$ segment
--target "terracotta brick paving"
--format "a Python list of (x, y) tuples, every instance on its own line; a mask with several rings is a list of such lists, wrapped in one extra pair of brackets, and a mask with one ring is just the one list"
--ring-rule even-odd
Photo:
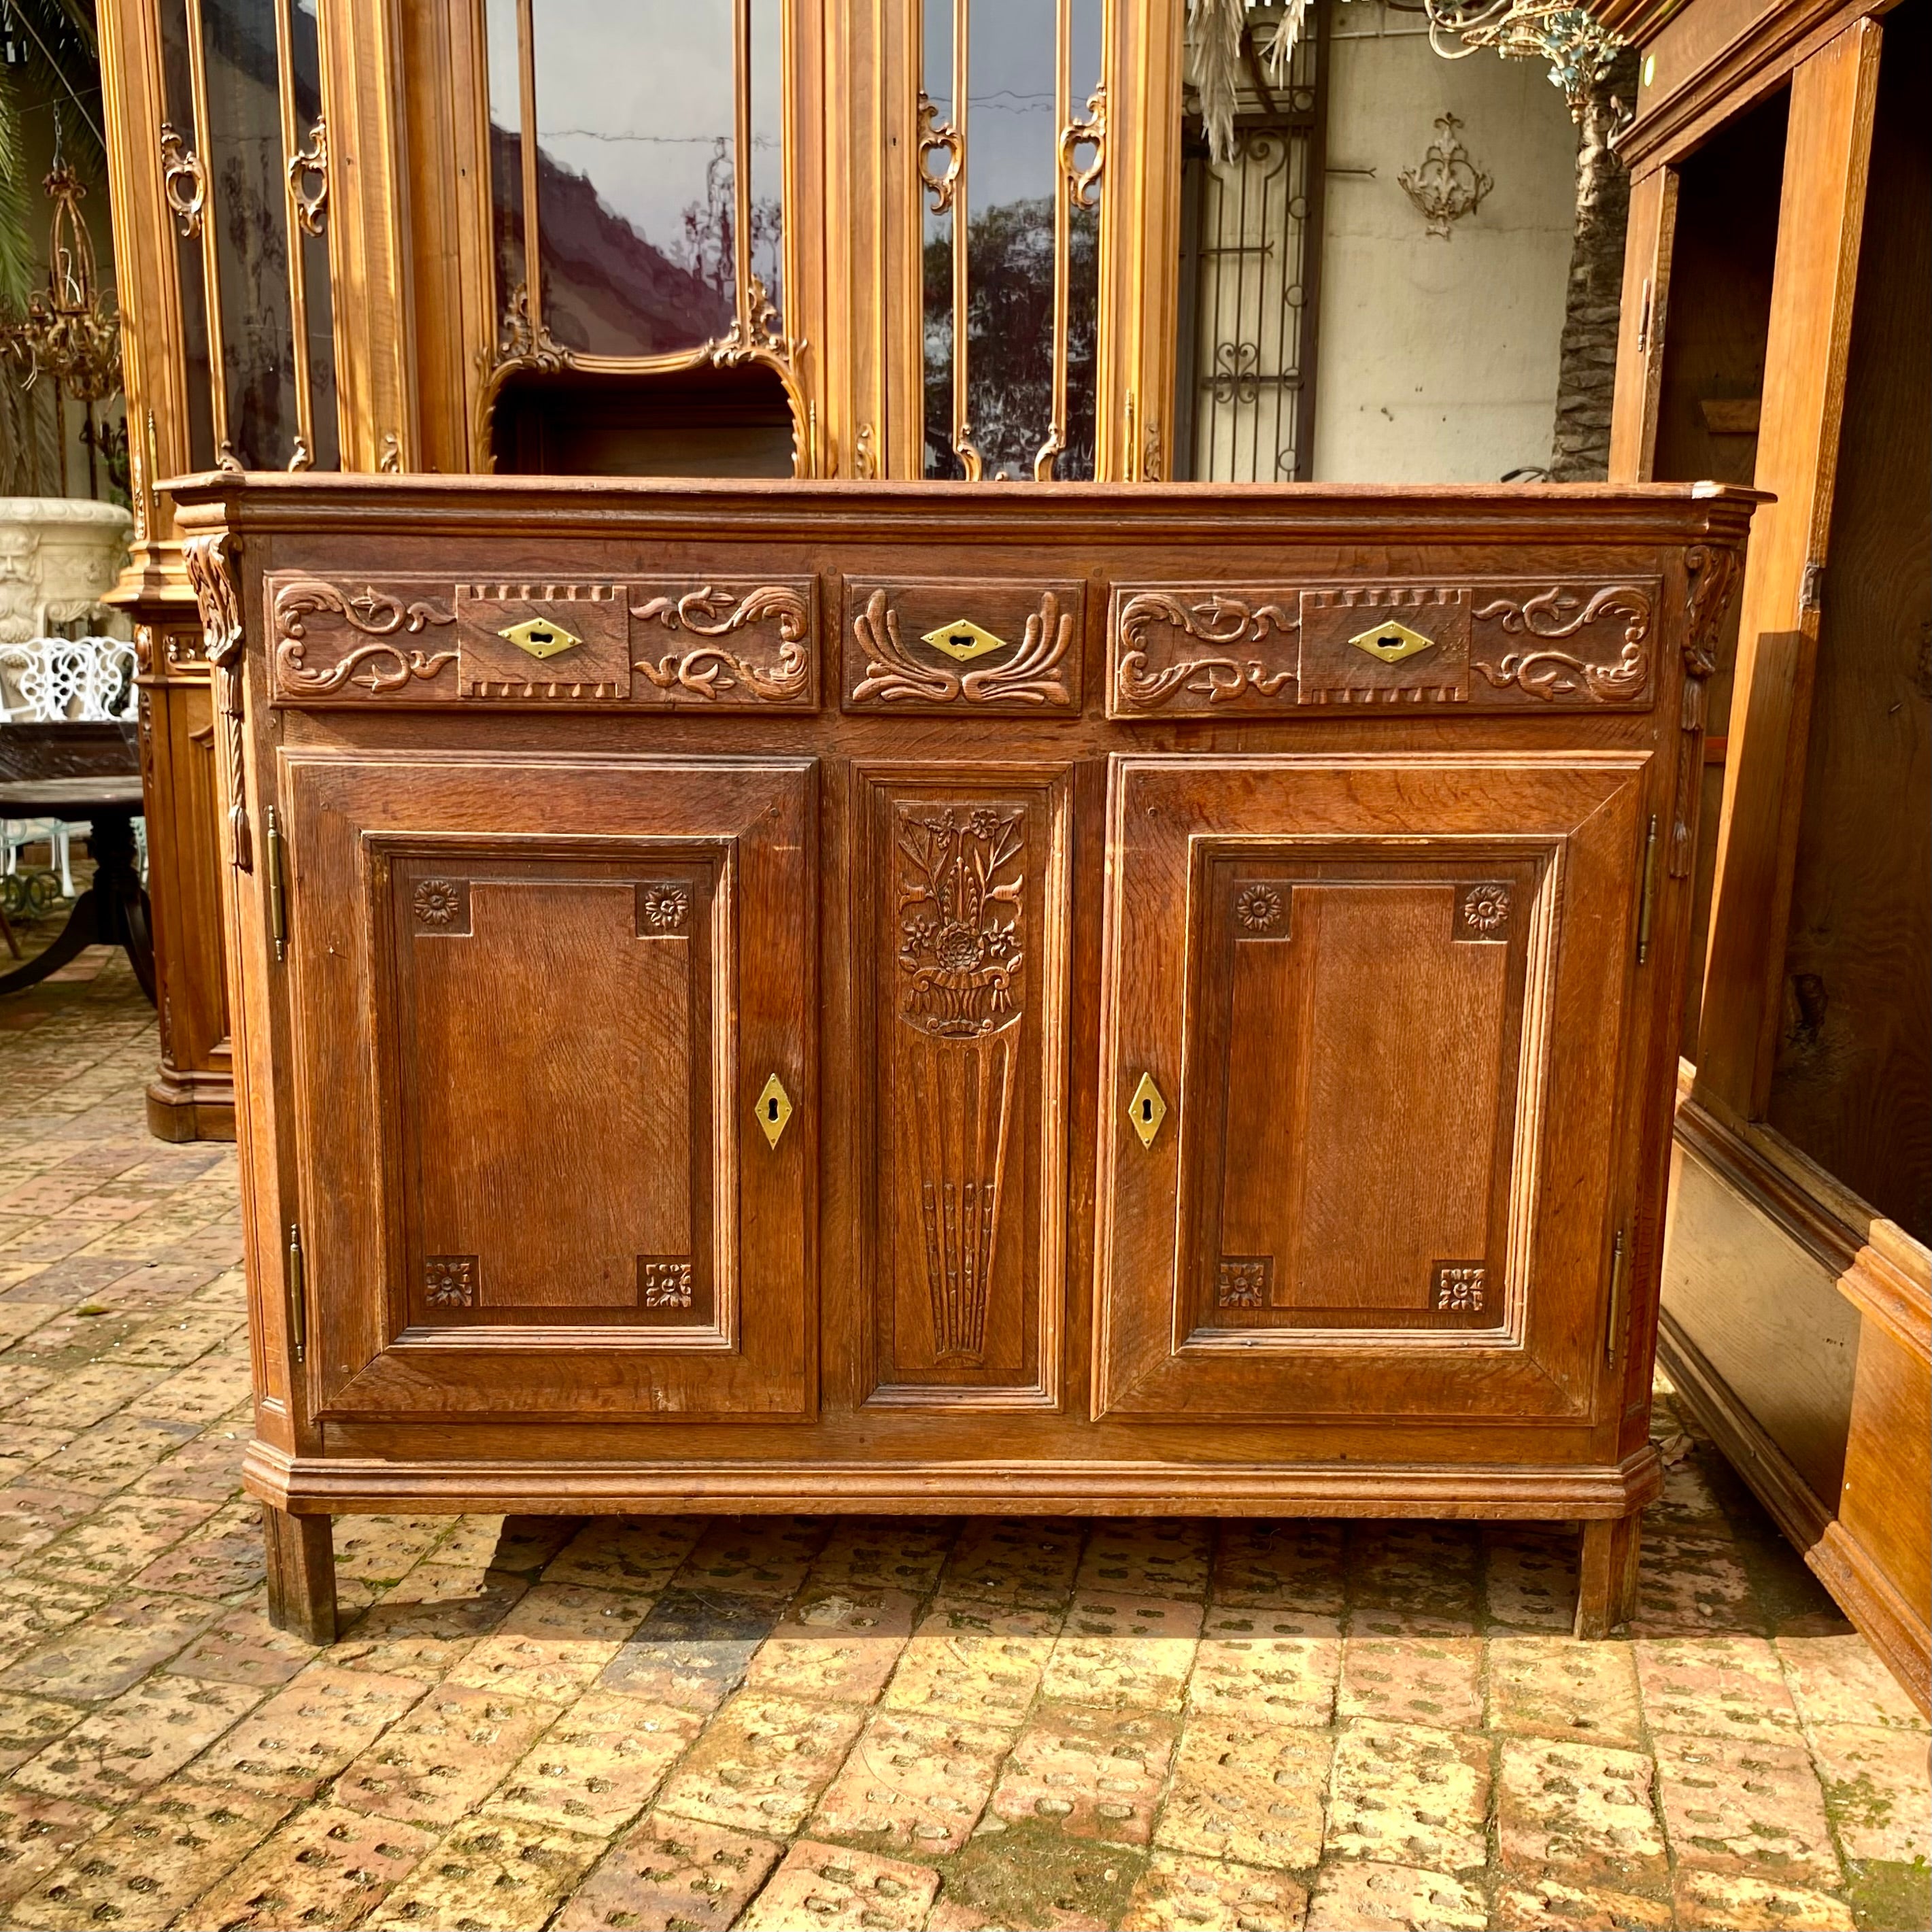
[(338, 1525), (345, 1633), (321, 1654), (266, 1626), (257, 1522), (236, 1481), (250, 1407), (232, 1150), (152, 1141), (141, 1112), (154, 1025), (120, 957), (94, 952), (0, 1013), (0, 1922), (34, 1928), (1922, 1928), (1928, 1923), (1927, 1726), (1717, 1456), (1686, 1438), (1664, 1391), (1655, 1426), (1675, 1460), (1646, 1534), (1642, 1616), (1628, 1642), (1574, 1643), (1574, 1536), (1546, 1528), (1394, 1524), (366, 1518)]

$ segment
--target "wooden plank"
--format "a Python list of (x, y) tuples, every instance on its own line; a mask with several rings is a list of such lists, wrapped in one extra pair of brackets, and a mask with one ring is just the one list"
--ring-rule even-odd
[(1932, 814), (1900, 806), (1932, 794), (1932, 709), (1925, 687), (1924, 624), (1932, 602), (1932, 532), (1924, 479), (1932, 472), (1932, 342), (1927, 335), (1925, 290), (1932, 285), (1932, 130), (1924, 109), (1932, 93), (1932, 34), (1923, 16), (1910, 11), (1888, 22), (1873, 148), (1870, 194), (1856, 301), (1829, 568), (1825, 580), (1784, 974), (1788, 992), (1767, 1108), (1771, 1124), (1870, 1205), (1922, 1240), (1932, 1240), (1932, 1003), (1926, 997), (1924, 962), (1932, 954)]
[(1608, 477), (1615, 482), (1648, 481), (1653, 472), (1665, 329), (1677, 213), (1678, 175), (1675, 169), (1658, 168), (1633, 181), (1630, 189)]
[(1754, 532), (1741, 604), (1740, 637), (1700, 1029), (1697, 1093), (1706, 1105), (1737, 1118), (1756, 1118), (1763, 1111), (1783, 978), (1784, 944), (1818, 620), (1814, 586), (1827, 548), (1876, 88), (1880, 28), (1861, 21), (1800, 67), (1793, 78), (1766, 366), (1779, 372), (1765, 400), (1756, 483), (1776, 494)]

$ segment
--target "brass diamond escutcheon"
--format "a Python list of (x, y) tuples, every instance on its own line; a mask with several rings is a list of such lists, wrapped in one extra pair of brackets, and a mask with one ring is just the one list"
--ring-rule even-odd
[(536, 659), (546, 659), (572, 648), (584, 640), (559, 625), (535, 619), (529, 619), (502, 629), (498, 634)]
[(963, 619), (924, 633), (922, 641), (956, 661), (965, 662), (1006, 646), (1007, 641), (970, 620)]
[(1348, 642), (1384, 664), (1394, 664), (1435, 647), (1435, 640), (1397, 622), (1390, 621), (1352, 638)]
[(1129, 1102), (1130, 1122), (1144, 1147), (1150, 1149), (1168, 1111), (1166, 1103), (1149, 1072), (1144, 1071)]
[(771, 1146), (776, 1148), (794, 1112), (794, 1105), (776, 1072), (770, 1076), (754, 1106), (759, 1125)]

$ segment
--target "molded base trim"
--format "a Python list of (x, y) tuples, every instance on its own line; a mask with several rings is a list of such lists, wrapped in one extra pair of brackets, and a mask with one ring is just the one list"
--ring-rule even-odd
[(1657, 1358), (1693, 1420), (1703, 1428), (1915, 1701), (1932, 1715), (1932, 1628), (1916, 1615), (1862, 1545), (1845, 1529), (1666, 1310), (1660, 1312)]
[(146, 1089), (146, 1108), (148, 1129), (152, 1136), (170, 1142), (208, 1141), (232, 1142), (236, 1138), (234, 1090), (232, 1078), (226, 1075), (181, 1075), (164, 1066)]
[(259, 1439), (248, 1448), (243, 1474), (248, 1492), (292, 1514), (418, 1512), (622, 1514), (635, 1511), (746, 1514), (830, 1513), (1175, 1515), (1295, 1515), (1492, 1520), (1588, 1520), (1625, 1516), (1654, 1499), (1661, 1488), (1661, 1462), (1649, 1444), (1618, 1465), (1555, 1468), (1490, 1466), (1243, 1465), (1210, 1463), (702, 1460), (644, 1462), (388, 1461), (294, 1457)]

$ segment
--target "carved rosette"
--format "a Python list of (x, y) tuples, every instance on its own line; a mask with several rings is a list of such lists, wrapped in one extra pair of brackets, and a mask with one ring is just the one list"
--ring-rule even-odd
[(1684, 665), (1678, 774), (1673, 811), (1669, 869), (1672, 878), (1688, 878), (1692, 870), (1700, 803), (1706, 684), (1716, 668), (1719, 633), (1742, 569), (1742, 553), (1734, 546), (1700, 543), (1684, 553), (1688, 585), (1683, 656)]
[(689, 1259), (646, 1259), (639, 1261), (639, 1286), (640, 1305), (647, 1310), (689, 1310), (694, 1305), (694, 1268)]
[(201, 618), (207, 657), (213, 670), (223, 741), (232, 863), (242, 872), (253, 871), (252, 834), (246, 800), (244, 635), (239, 592), (232, 567), (232, 538), (226, 531), (190, 537), (184, 543), (184, 565)]
[(904, 1155), (917, 1186), (936, 1360), (975, 1366), (982, 1364), (1014, 1104), (1018, 1022), (1023, 1008), (1020, 932), (1028, 813), (1024, 808), (953, 810), (904, 806), (897, 813), (899, 1018), (912, 1037), (901, 1048), (908, 1085), (899, 1124)]
[[(277, 586), (272, 602), (277, 680), (279, 686), (297, 696), (320, 696), (352, 683), (377, 696), (404, 688), (413, 680), (433, 679), (458, 656), (455, 650), (430, 652), (404, 647), (388, 640), (454, 623), (454, 610), (428, 598), (404, 599), (369, 586), (352, 592), (317, 578), (296, 578)], [(310, 668), (306, 619), (319, 613), (339, 618), (354, 632), (375, 641), (355, 646), (327, 664)]]
[[(1206, 698), (1210, 704), (1226, 704), (1250, 694), (1272, 698), (1298, 677), (1296, 666), (1272, 664), (1252, 653), (1273, 634), (1287, 637), (1298, 631), (1300, 620), (1282, 604), (1213, 592), (1202, 596), (1145, 590), (1130, 596), (1118, 610), (1114, 694), (1126, 712), (1152, 711), (1184, 694)], [(1190, 651), (1156, 669), (1149, 669), (1150, 634), (1157, 627), (1167, 627), (1204, 650)]]
[(432, 1308), (469, 1308), (475, 1306), (478, 1270), (478, 1256), (425, 1256), (424, 1262), (424, 1300)]
[[(780, 704), (807, 696), (811, 680), (811, 613), (806, 586), (788, 584), (764, 585), (742, 593), (707, 584), (680, 595), (658, 594), (630, 608), (631, 616), (644, 624), (656, 623), (664, 632), (702, 640), (686, 649), (634, 659), (633, 667), (660, 692), (685, 693), (710, 703), (740, 687), (756, 700)], [(734, 646), (722, 640), (766, 623), (776, 623), (778, 646), (775, 658), (763, 663), (754, 660), (742, 644)]]

